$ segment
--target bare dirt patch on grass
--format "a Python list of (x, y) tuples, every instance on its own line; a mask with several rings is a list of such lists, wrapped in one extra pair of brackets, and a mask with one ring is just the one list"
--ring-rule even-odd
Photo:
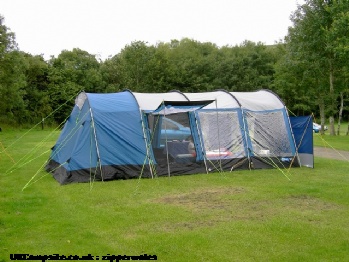
[(339, 207), (339, 206), (335, 204), (307, 195), (292, 195), (284, 199), (286, 203), (291, 209), (303, 210), (324, 211), (340, 208)]
[(175, 195), (166, 196), (155, 200), (155, 202), (160, 203), (173, 205), (180, 206), (191, 209), (192, 211), (196, 211), (201, 212), (202, 210), (213, 209), (226, 209), (229, 205), (229, 201), (224, 200), (222, 196), (228, 196), (240, 194), (245, 192), (245, 188), (217, 188), (213, 189), (203, 189), (194, 191), (190, 193)]
[(307, 195), (294, 195), (272, 199), (257, 199), (253, 200), (242, 194), (249, 194), (248, 190), (242, 187), (228, 188), (202, 189), (190, 193), (175, 195), (168, 195), (154, 200), (155, 203), (180, 207), (193, 213), (193, 220), (182, 221), (174, 223), (167, 222), (159, 226), (165, 231), (174, 231), (179, 229), (190, 230), (203, 227), (211, 227), (221, 223), (245, 221), (265, 221), (277, 217), (285, 217), (289, 216), (302, 218), (306, 218), (306, 221), (313, 222), (317, 220), (315, 217), (325, 211), (333, 210), (338, 208), (338, 206), (318, 198)]

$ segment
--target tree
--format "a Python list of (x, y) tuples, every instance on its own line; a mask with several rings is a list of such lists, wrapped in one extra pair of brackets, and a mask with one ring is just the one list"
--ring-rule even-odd
[(0, 108), (0, 121), (13, 124), (22, 122), (26, 119), (25, 114), (25, 105), (23, 99), (23, 95), (26, 93), (24, 89), (26, 84), (25, 72), (27, 65), (23, 53), (18, 51), (15, 39), (15, 34), (10, 31), (4, 24), (4, 18), (0, 15), (0, 95), (1, 99)]
[(172, 40), (169, 44), (169, 68), (168, 70), (170, 75), (169, 86), (174, 89), (186, 92), (192, 92), (209, 91), (213, 89), (212, 83), (214, 78), (213, 70), (214, 64), (214, 58), (218, 49), (213, 43), (201, 43), (191, 39), (185, 38), (180, 41), (176, 40)]
[[(312, 89), (319, 106), (321, 119), (321, 124), (324, 125), (326, 113), (329, 117), (330, 123), (330, 134), (335, 136), (334, 125), (334, 116), (337, 111), (337, 98), (341, 90), (341, 86), (336, 85), (336, 79), (340, 77), (343, 66), (338, 50), (338, 41), (333, 41), (343, 33), (348, 37), (349, 33), (342, 30), (333, 30), (336, 28), (342, 28), (343, 20), (338, 18), (347, 13), (349, 8), (348, 1), (330, 0), (307, 0), (305, 4), (298, 7), (291, 17), (294, 26), (290, 28), (286, 39), (288, 55), (292, 61), (300, 61), (305, 71), (299, 80), (307, 90)], [(310, 86), (304, 86), (305, 82)]]
[[(339, 64), (340, 72), (339, 76), (336, 82), (341, 87), (340, 96), (340, 105), (339, 109), (338, 122), (337, 135), (341, 134), (340, 133), (340, 129), (343, 111), (344, 111), (344, 103), (348, 100), (344, 98), (349, 93), (349, 69), (348, 65), (349, 53), (349, 34), (348, 30), (349, 20), (348, 1), (338, 1), (337, 5), (334, 6), (332, 10), (330, 9), (331, 12), (334, 13), (335, 18), (332, 25), (329, 35), (330, 40), (333, 44), (332, 48), (333, 48)], [(349, 123), (348, 125), (348, 131), (349, 129)]]
[(15, 34), (12, 32), (11, 32), (9, 28), (5, 26), (4, 21), (6, 20), (5, 19), (0, 13), (0, 59), (7, 53), (8, 53), (14, 50), (17, 50), (17, 45), (15, 39)]
[(125, 47), (119, 54), (112, 58), (112, 61), (115, 68), (115, 72), (121, 89), (130, 89), (136, 91), (140, 91), (145, 89), (145, 85), (148, 68), (147, 64), (151, 57), (149, 50), (145, 42), (140, 41), (136, 41)]
[(36, 123), (40, 122), (43, 118), (47, 117), (52, 111), (52, 107), (51, 102), (49, 98), (49, 92), (48, 88), (49, 84), (48, 74), (49, 70), (48, 65), (42, 56), (33, 56), (29, 54), (24, 55), (28, 65), (25, 72), (26, 78), (26, 82), (25, 93), (23, 98), (28, 116), (27, 121), (32, 123)]
[(265, 46), (261, 43), (256, 43), (249, 41), (244, 41), (241, 45), (237, 45), (232, 47), (228, 46), (224, 46), (211, 55), (210, 63), (211, 65), (210, 79), (213, 79), (211, 84), (215, 89), (220, 88), (233, 91), (253, 91), (265, 88), (270, 88), (273, 80), (274, 68), (274, 64), (277, 59), (273, 48)]
[[(75, 48), (71, 51), (64, 50), (57, 58), (52, 58), (49, 62), (49, 71), (48, 75), (49, 85), (49, 94), (51, 103), (53, 108), (62, 108), (55, 113), (55, 118), (60, 124), (70, 113), (74, 98), (76, 97), (78, 93), (82, 91), (91, 92), (103, 92), (105, 84), (103, 81), (100, 71), (100, 65), (95, 56), (90, 54), (87, 52), (77, 48)], [(72, 101), (69, 103), (66, 101)]]
[(159, 43), (155, 46), (147, 46), (146, 43), (137, 41), (128, 45), (117, 55), (103, 63), (103, 76), (108, 85), (114, 90), (122, 90), (127, 88), (135, 91), (148, 92), (164, 92), (176, 89), (185, 92), (195, 92), (210, 91), (221, 88), (238, 91), (249, 91), (263, 88), (270, 87), (273, 79), (274, 69), (273, 65), (277, 58), (273, 49), (262, 44), (246, 41), (240, 46), (219, 48), (215, 45), (211, 43), (201, 43), (191, 39), (185, 38), (181, 40), (172, 40), (168, 43)]
[[(315, 92), (318, 80), (318, 78), (310, 74), (311, 72), (307, 70), (308, 66), (306, 61), (299, 60), (295, 59), (291, 52), (289, 51), (288, 46), (283, 43), (279, 43), (276, 47), (279, 53), (278, 56), (279, 58), (275, 64), (275, 69), (274, 80), (272, 89), (280, 96), (290, 111), (296, 115), (312, 114), (317, 108), (318, 104), (316, 100), (317, 95)], [(305, 88), (306, 85), (309, 88)]]

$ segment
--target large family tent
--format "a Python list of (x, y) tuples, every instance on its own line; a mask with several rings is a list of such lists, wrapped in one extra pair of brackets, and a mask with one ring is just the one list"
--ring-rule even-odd
[(228, 92), (224, 90), (200, 93), (184, 93), (177, 91), (165, 93), (138, 93), (127, 90), (122, 92), (105, 94), (80, 93), (76, 99), (74, 107), (53, 149), (46, 168), (60, 184), (101, 180), (123, 179), (143, 177), (167, 176), (183, 174), (206, 173), (224, 170), (231, 170), (299, 166), (300, 163), (289, 117), (285, 106), (278, 96), (267, 90), (252, 92)]

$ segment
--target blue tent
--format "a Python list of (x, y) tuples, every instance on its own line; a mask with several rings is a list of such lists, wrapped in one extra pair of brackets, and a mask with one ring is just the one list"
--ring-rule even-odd
[(60, 184), (100, 180), (126, 179), (130, 178), (200, 173), (207, 173), (219, 170), (228, 170), (300, 166), (295, 140), (286, 108), (280, 99), (268, 90), (241, 93), (219, 90), (214, 92), (198, 93), (184, 93), (177, 91), (166, 93), (137, 93), (129, 91), (107, 94), (82, 93), (76, 98), (75, 105), (53, 149), (46, 168)]
[(313, 121), (312, 116), (300, 116), (298, 117), (290, 117), (290, 120), (294, 136), (298, 154), (298, 157), (302, 166), (314, 168), (314, 161), (313, 138)]

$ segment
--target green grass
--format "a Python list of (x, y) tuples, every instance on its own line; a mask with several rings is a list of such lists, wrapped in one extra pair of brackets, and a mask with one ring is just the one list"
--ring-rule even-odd
[[(349, 261), (349, 179), (347, 162), (315, 158), (315, 169), (301, 168), (290, 169), (290, 182), (279, 170), (267, 170), (241, 171), (148, 179), (75, 184), (61, 186), (49, 175), (42, 171), (37, 174), (35, 179), (43, 177), (22, 191), (23, 187), (38, 171), (46, 159), (57, 137), (57, 131), (37, 150), (32, 150), (51, 132), (37, 130), (30, 133), (18, 143), (11, 144), (24, 133), (13, 131), (0, 133), (1, 146), (7, 147), (7, 153), (0, 153), (0, 261), (10, 261), (9, 257), (11, 253), (78, 255), (96, 255), (116, 254), (137, 255), (144, 254), (157, 255), (159, 261)], [(28, 164), (11, 172), (12, 159)], [(29, 153), (30, 158), (22, 158)], [(38, 154), (47, 150), (47, 154)]]
[[(348, 127), (348, 123), (344, 122), (341, 124), (340, 135), (338, 136), (331, 136), (329, 135), (329, 131), (327, 130), (323, 136), (319, 133), (314, 133), (314, 146), (333, 148), (334, 148), (338, 150), (342, 150), (349, 151), (349, 136), (345, 135)], [(335, 126), (335, 130), (337, 131), (337, 123)]]
[(330, 148), (334, 148), (338, 150), (342, 150), (349, 151), (349, 136), (344, 135), (336, 136), (330, 136), (327, 132), (325, 135), (317, 134), (314, 134), (314, 146), (326, 147)]

